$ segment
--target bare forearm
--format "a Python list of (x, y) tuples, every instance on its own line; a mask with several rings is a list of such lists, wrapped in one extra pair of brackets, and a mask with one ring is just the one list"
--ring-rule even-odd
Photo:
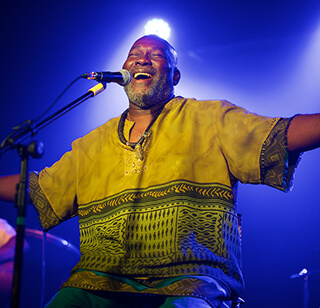
[(4, 176), (0, 177), (0, 200), (4, 201), (13, 202), (14, 202), (16, 190), (16, 185), (19, 183), (20, 177), (19, 173), (14, 175), (12, 175)]
[(288, 129), (287, 139), (289, 151), (306, 151), (314, 149), (320, 146), (320, 114), (312, 114), (308, 115), (298, 115), (293, 118)]

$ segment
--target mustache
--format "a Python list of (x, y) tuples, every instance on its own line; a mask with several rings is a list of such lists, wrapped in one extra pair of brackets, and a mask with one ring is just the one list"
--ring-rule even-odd
[(140, 72), (144, 72), (149, 73), (153, 76), (158, 74), (157, 70), (153, 69), (155, 68), (147, 67), (138, 66), (131, 68), (129, 71), (132, 76), (134, 75), (134, 73)]

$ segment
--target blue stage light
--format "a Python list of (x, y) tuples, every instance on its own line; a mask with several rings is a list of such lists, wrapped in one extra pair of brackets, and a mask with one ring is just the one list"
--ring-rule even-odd
[(156, 19), (156, 18), (147, 22), (144, 28), (144, 34), (147, 35), (153, 34), (157, 35), (162, 38), (167, 40), (170, 36), (171, 30), (168, 23), (161, 19)]

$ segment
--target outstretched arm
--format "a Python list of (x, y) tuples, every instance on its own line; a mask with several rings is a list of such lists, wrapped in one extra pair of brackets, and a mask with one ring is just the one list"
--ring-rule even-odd
[(298, 115), (293, 118), (289, 126), (288, 131), (287, 137), (288, 147), (289, 151), (299, 151), (301, 152), (311, 150), (320, 147), (320, 114), (307, 114), (305, 115)]
[(18, 174), (14, 174), (16, 175), (12, 175), (4, 176), (0, 177), (0, 200), (4, 201), (13, 202), (14, 202), (15, 198), (16, 191), (16, 187), (19, 182), (20, 178), (20, 175)]

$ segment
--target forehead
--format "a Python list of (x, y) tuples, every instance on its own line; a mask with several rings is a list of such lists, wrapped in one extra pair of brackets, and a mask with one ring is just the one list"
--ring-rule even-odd
[(149, 37), (145, 37), (136, 41), (131, 48), (132, 51), (132, 49), (147, 48), (153, 50), (161, 50), (165, 52), (167, 52), (169, 48), (168, 47), (164, 42), (156, 38)]

